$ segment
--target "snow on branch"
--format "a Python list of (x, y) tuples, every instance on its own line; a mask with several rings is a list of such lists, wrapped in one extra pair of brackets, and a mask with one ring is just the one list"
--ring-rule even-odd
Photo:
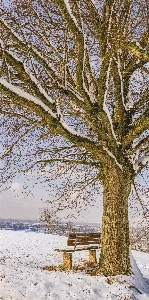
[(142, 139), (137, 141), (133, 141), (132, 146), (133, 152), (140, 148), (140, 146), (145, 149), (148, 145), (149, 143), (149, 131), (147, 135), (148, 136), (143, 137)]
[(42, 95), (52, 104), (55, 102), (46, 92), (42, 87), (40, 83), (38, 81), (35, 76), (34, 77), (32, 73), (31, 75), (31, 73), (28, 69), (25, 62), (23, 63), (25, 72), (28, 74), (32, 82), (36, 83), (35, 84), (38, 88)]
[[(71, 93), (79, 100), (82, 102), (84, 102), (84, 100), (81, 96), (78, 91), (73, 88), (75, 87), (72, 87), (70, 83), (67, 80), (67, 87), (66, 87), (61, 83), (61, 79), (57, 71), (54, 67), (54, 66), (51, 65), (49, 61), (48, 63), (47, 61), (35, 47), (31, 47), (31, 49), (33, 52), (33, 54), (37, 55), (41, 61), (41, 63), (43, 63), (47, 73), (51, 78), (55, 77), (56, 78), (56, 82), (59, 88), (65, 90), (63, 91), (67, 90)], [(36, 59), (38, 60), (37, 56)], [(49, 70), (50, 68), (50, 72)]]
[(71, 18), (75, 24), (75, 25), (79, 32), (80, 31), (81, 32), (82, 31), (80, 27), (78, 26), (77, 21), (71, 10), (70, 5), (68, 0), (64, 0), (65, 5), (69, 14)]
[(119, 167), (122, 171), (122, 165), (118, 163), (117, 159), (116, 158), (111, 152), (112, 151), (110, 151), (105, 147), (102, 148), (108, 153), (108, 155), (114, 159), (116, 163)]
[[(44, 67), (46, 63), (46, 69), (50, 77), (55, 76), (56, 76), (56, 80), (60, 80), (57, 70), (48, 62), (47, 61), (35, 47), (36, 46), (31, 46), (30, 44), (26, 45), (28, 44), (22, 40), (16, 33), (4, 20), (0, 18), (0, 23), (10, 32), (11, 32), (12, 35), (15, 41), (16, 39), (21, 45), (25, 46), (25, 51), (28, 50), (26, 51), (30, 50), (30, 51), (34, 57), (35, 55), (37, 60), (37, 56), (40, 60), (40, 62), (44, 63)], [(19, 62), (19, 58), (17, 58), (13, 53), (14, 58), (18, 60)], [(47, 70), (48, 69), (50, 69), (51, 73)], [(11, 54), (12, 56), (12, 51)], [(24, 51), (24, 48), (23, 49)], [(9, 51), (8, 52), (9, 54)]]
[(129, 159), (133, 166), (133, 168), (136, 174), (141, 171), (139, 170), (142, 169), (143, 166), (147, 165), (147, 164), (149, 161), (149, 151), (148, 153), (147, 149), (144, 149), (147, 147), (143, 147), (145, 152), (147, 153), (141, 154), (141, 149), (137, 149), (135, 153), (132, 154), (134, 155), (131, 155)]
[(141, 165), (145, 166), (148, 162), (149, 164), (149, 152), (145, 154), (139, 158), (135, 161), (135, 171), (137, 172), (139, 170), (139, 166)]
[(78, 132), (72, 128), (67, 124), (66, 123), (63, 119), (64, 118), (60, 119), (60, 123), (64, 129), (66, 129), (69, 133), (74, 135), (77, 136), (84, 138), (91, 141), (93, 140), (88, 137)]
[(83, 61), (82, 76), (83, 84), (83, 88), (85, 92), (88, 96), (90, 99), (92, 103), (94, 103), (94, 99), (91, 98), (93, 98), (90, 92), (91, 91), (88, 91), (87, 87), (86, 87), (84, 79), (85, 68), (86, 54), (87, 50), (87, 46), (85, 40), (85, 36), (84, 38), (84, 54)]
[(35, 104), (39, 105), (47, 112), (53, 117), (56, 119), (59, 117), (59, 123), (61, 124), (62, 128), (67, 130), (70, 134), (77, 136), (79, 136), (83, 138), (87, 139), (91, 141), (91, 139), (80, 133), (76, 131), (67, 124), (66, 123), (63, 119), (63, 117), (59, 109), (59, 106), (57, 105), (58, 112), (56, 114), (52, 112), (52, 110), (40, 100), (37, 98), (24, 91), (8, 82), (5, 79), (1, 78), (0, 79), (0, 84), (1, 84), (11, 91), (18, 95), (19, 96), (25, 99), (34, 103)]
[(125, 109), (126, 110), (128, 110), (128, 107), (126, 107), (124, 99), (124, 90), (123, 83), (123, 79), (121, 71), (121, 68), (120, 55), (121, 50), (119, 50), (118, 52), (117, 50), (118, 59), (117, 63), (118, 67), (118, 71), (120, 79), (121, 85), (121, 92), (122, 102)]
[(55, 113), (53, 113), (51, 109), (40, 100), (37, 98), (33, 96), (12, 84), (7, 82), (5, 79), (1, 78), (0, 79), (0, 84), (1, 84), (11, 91), (18, 95), (19, 96), (27, 100), (32, 102), (37, 105), (40, 105), (45, 111), (49, 113), (52, 117), (57, 118)]
[(108, 93), (109, 83), (110, 71), (112, 60), (112, 58), (110, 58), (109, 64), (107, 72), (106, 83), (106, 89), (104, 95), (103, 109), (107, 115), (108, 118), (110, 123), (113, 136), (117, 143), (117, 145), (121, 143), (117, 141), (117, 138), (114, 131), (112, 120), (110, 113), (106, 105), (106, 101)]
[(42, 87), (41, 85), (35, 77), (35, 75), (34, 77), (28, 69), (25, 62), (23, 63), (21, 59), (20, 59), (13, 53), (11, 52), (13, 51), (7, 50), (6, 51), (7, 53), (11, 55), (12, 58), (14, 58), (14, 60), (20, 63), (21, 63), (24, 68), (24, 70), (28, 75), (33, 83), (35, 84), (42, 95), (52, 104), (55, 102), (46, 92)]
[(75, 89), (74, 90), (74, 86), (73, 88), (71, 84), (67, 82), (67, 90), (71, 92), (76, 98), (82, 102), (84, 102), (84, 100), (81, 96), (79, 92)]
[(15, 58), (13, 59), (20, 63), (22, 63), (22, 60), (17, 56), (13, 53), (11, 53), (13, 52), (9, 50), (5, 50), (6, 52), (7, 53), (11, 55), (11, 57)]
[[(50, 68), (53, 74), (54, 77), (55, 75), (55, 80), (57, 85), (60, 90), (66, 91), (66, 90), (70, 92), (70, 94), (71, 94), (77, 98), (77, 100), (81, 101), (80, 103), (81, 106), (81, 102), (82, 102), (83, 104), (84, 100), (76, 89), (73, 87), (72, 86), (68, 81), (67, 83), (67, 87), (61, 83), (61, 78), (56, 73), (56, 69), (50, 65), (50, 64), (45, 61), (44, 62), (48, 65), (44, 68), (46, 68), (46, 71), (50, 78), (51, 77), (53, 79), (51, 74), (48, 69), (49, 68)], [(40, 56), (41, 59), (45, 60), (41, 55)], [(37, 54), (37, 51), (36, 52)]]
[(47, 106), (40, 100), (26, 92), (15, 86), (7, 82), (5, 79), (1, 78), (0, 79), (0, 84), (4, 85), (7, 88), (19, 96), (25, 99), (34, 103), (35, 104), (39, 105), (47, 112), (53, 117), (56, 119), (59, 118), (59, 123), (62, 127), (63, 129), (68, 131), (69, 133), (69, 134), (81, 137), (87, 139), (91, 141), (91, 139), (80, 133), (76, 131), (67, 124), (66, 123), (63, 119), (63, 117), (59, 110), (58, 105), (57, 107), (58, 111), (56, 114), (52, 112), (50, 108)]

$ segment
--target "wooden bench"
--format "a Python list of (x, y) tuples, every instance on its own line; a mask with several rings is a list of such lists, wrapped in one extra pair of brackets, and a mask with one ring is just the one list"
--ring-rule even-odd
[[(95, 263), (97, 262), (96, 257), (96, 249), (99, 249), (101, 234), (102, 233), (82, 233), (78, 232), (80, 233), (69, 233), (67, 242), (67, 246), (71, 246), (71, 247), (64, 249), (55, 249), (55, 251), (62, 252), (63, 252), (63, 262), (62, 269), (67, 270), (72, 269), (72, 253), (76, 251), (89, 250), (89, 262)], [(84, 247), (79, 247), (82, 246)], [(72, 247), (73, 245), (73, 249)]]

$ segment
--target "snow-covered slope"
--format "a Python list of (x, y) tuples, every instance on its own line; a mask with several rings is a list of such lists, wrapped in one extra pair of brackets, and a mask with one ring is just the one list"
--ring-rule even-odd
[[(132, 269), (134, 275), (130, 276), (115, 276), (113, 284), (109, 285), (105, 276), (91, 276), (79, 271), (77, 272), (71, 271), (67, 272), (53, 271), (50, 272), (42, 269), (44, 266), (51, 265), (58, 265), (62, 263), (62, 253), (54, 252), (54, 248), (62, 248), (66, 246), (67, 237), (65, 237), (54, 235), (46, 235), (41, 233), (37, 233), (16, 231), (10, 231), (0, 230), (0, 237), (0, 300), (54, 300), (91, 300), (106, 299), (113, 300), (117, 299), (126, 300), (145, 300), (149, 299), (149, 254), (137, 251), (132, 251), (131, 259)], [(88, 252), (85, 251), (73, 253), (73, 264), (79, 264), (84, 261), (88, 260)], [(98, 259), (100, 254), (97, 250), (97, 257)]]

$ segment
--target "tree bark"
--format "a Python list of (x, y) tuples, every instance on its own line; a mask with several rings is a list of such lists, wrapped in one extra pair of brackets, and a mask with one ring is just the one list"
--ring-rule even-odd
[(101, 251), (98, 268), (93, 271), (92, 275), (96, 275), (100, 273), (106, 276), (116, 275), (121, 274), (130, 274), (129, 241), (129, 230), (128, 207), (128, 198), (130, 193), (131, 187), (131, 176), (128, 170), (123, 171), (123, 172), (115, 168), (107, 169), (106, 167), (104, 174), (101, 181), (103, 186), (103, 207), (102, 228), (101, 247)]

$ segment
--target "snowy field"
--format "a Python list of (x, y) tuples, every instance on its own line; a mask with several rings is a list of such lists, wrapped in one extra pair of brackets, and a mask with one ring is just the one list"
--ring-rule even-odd
[[(109, 285), (105, 276), (91, 276), (82, 271), (75, 272), (71, 270), (66, 272), (54, 271), (50, 271), (43, 270), (43, 266), (58, 265), (62, 263), (62, 253), (54, 252), (54, 249), (67, 247), (66, 246), (67, 237), (55, 235), (48, 235), (41, 233), (0, 230), (0, 300), (66, 300), (90, 300), (107, 299), (112, 300), (116, 299), (127, 300), (145, 300), (149, 299), (149, 254), (137, 251), (132, 251), (131, 263), (134, 275), (130, 276), (115, 276), (113, 284)], [(82, 263), (88, 259), (88, 251), (87, 251), (73, 253), (73, 265)], [(99, 252), (97, 251), (97, 258), (99, 258)]]

